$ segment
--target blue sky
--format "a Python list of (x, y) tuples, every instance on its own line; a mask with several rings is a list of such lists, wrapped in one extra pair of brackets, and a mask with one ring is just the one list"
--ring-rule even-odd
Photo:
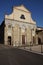
[(42, 27), (43, 27), (43, 0), (0, 0), (0, 25), (4, 19), (4, 15), (6, 14), (10, 14), (12, 11), (12, 7), (15, 6), (23, 4), (32, 14), (32, 15), (33, 20), (35, 20), (37, 24), (37, 26)]

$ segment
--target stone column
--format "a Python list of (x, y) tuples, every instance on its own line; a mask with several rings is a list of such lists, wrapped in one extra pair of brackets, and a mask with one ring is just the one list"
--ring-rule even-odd
[(14, 27), (12, 27), (12, 33), (11, 40), (11, 44), (14, 45)]
[(19, 46), (19, 25), (15, 24), (14, 31), (14, 44), (15, 46)]
[(4, 29), (4, 44), (7, 45), (8, 45), (8, 38), (7, 29), (8, 31), (7, 27), (7, 25)]
[(27, 45), (31, 45), (30, 44), (32, 38), (31, 37), (31, 31), (28, 27), (27, 29)]
[(27, 28), (25, 28), (25, 43), (27, 46)]
[(21, 43), (21, 27), (19, 27), (19, 46), (23, 45)]

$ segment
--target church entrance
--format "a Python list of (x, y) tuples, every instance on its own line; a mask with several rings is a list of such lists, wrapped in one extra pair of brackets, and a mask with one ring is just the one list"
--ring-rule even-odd
[(25, 45), (25, 35), (22, 35), (22, 44)]
[(8, 45), (11, 45), (11, 36), (8, 36)]

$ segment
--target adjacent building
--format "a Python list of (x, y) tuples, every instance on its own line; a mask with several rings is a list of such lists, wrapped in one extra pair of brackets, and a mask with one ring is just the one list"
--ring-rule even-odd
[(41, 27), (37, 27), (36, 33), (38, 38), (37, 37), (38, 41), (38, 44), (43, 44), (43, 28)]

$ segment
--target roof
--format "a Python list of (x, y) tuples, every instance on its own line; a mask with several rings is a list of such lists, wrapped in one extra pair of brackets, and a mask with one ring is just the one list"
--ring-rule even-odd
[(37, 30), (43, 30), (43, 28), (41, 27), (37, 27)]

